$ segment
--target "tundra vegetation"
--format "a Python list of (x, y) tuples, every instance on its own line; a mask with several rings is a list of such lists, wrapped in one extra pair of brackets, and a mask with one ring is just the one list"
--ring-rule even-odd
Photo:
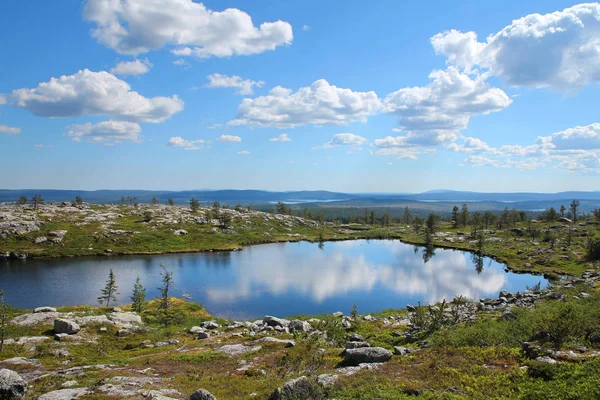
[[(257, 321), (231, 321), (213, 317), (198, 304), (169, 296), (175, 282), (167, 267), (162, 269), (161, 297), (147, 301), (140, 280), (130, 289), (132, 305), (96, 308), (89, 306), (17, 310), (2, 301), (4, 347), (0, 351), (0, 367), (15, 371), (29, 383), (26, 399), (61, 390), (60, 394), (84, 398), (187, 398), (201, 388), (220, 399), (253, 398), (355, 399), (360, 398), (401, 399), (418, 398), (468, 399), (472, 398), (575, 399), (600, 398), (600, 272), (596, 271), (600, 252), (600, 210), (582, 214), (576, 201), (566, 207), (534, 215), (507, 209), (502, 214), (471, 212), (463, 204), (448, 218), (434, 214), (419, 216), (407, 209), (397, 220), (367, 209), (359, 220), (339, 222), (293, 215), (286, 205), (287, 214), (265, 213), (241, 207), (231, 208), (217, 204), (197, 208), (160, 205), (137, 205), (132, 198), (130, 204), (115, 205), (64, 204), (13, 205), (0, 207), (0, 249), (9, 257), (23, 257), (147, 253), (175, 251), (227, 250), (255, 243), (304, 240), (317, 241), (362, 238), (398, 239), (425, 246), (424, 258), (431, 258), (438, 246), (469, 250), (477, 257), (490, 256), (504, 262), (513, 270), (541, 273), (556, 279), (544, 290), (538, 285), (520, 293), (502, 292), (494, 299), (447, 299), (438, 304), (414, 305), (368, 315), (360, 314), (360, 304), (348, 304), (348, 309), (334, 315), (290, 316), (286, 319), (267, 316)], [(105, 289), (118, 287), (118, 276), (111, 275)], [(154, 215), (148, 223), (143, 216), (148, 210)]]

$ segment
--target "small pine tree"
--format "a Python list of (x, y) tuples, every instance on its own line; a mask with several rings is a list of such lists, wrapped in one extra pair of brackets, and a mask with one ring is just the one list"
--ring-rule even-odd
[(160, 308), (165, 310), (169, 308), (169, 293), (172, 288), (174, 284), (173, 273), (169, 271), (161, 264), (160, 265), (163, 272), (159, 273), (162, 277), (162, 286), (157, 289), (160, 291), (159, 308)]
[(8, 319), (8, 310), (9, 306), (4, 297), (4, 292), (0, 289), (0, 353), (2, 352), (4, 344), (6, 333), (6, 327)]
[(82, 204), (83, 202), (83, 200), (81, 196), (79, 195), (77, 195), (75, 199), (75, 203), (78, 204)]
[(112, 269), (110, 269), (109, 276), (104, 289), (102, 289), (101, 294), (102, 295), (98, 297), (98, 301), (101, 305), (105, 303), (107, 308), (111, 301), (117, 302), (116, 294), (121, 294), (117, 292), (118, 288), (116, 282), (115, 276)]
[(35, 210), (37, 210), (40, 205), (44, 204), (44, 200), (42, 196), (40, 194), (36, 194), (32, 199), (31, 202), (34, 207)]
[(155, 197), (153, 197), (151, 201), (151, 204), (154, 205), (158, 204), (159, 202), (157, 198)]
[(175, 204), (173, 199), (172, 198), (168, 198), (168, 205), (170, 206), (174, 206), (174, 204)]
[(28, 200), (26, 196), (20, 196), (18, 200), (17, 199), (17, 204), (20, 205), (26, 205), (28, 202)]
[(146, 293), (145, 295), (146, 290), (140, 282), (140, 278), (138, 275), (133, 288), (133, 292), (131, 297), (132, 305), (133, 310), (139, 313), (143, 311), (145, 305)]
[(189, 202), (190, 202), (190, 208), (192, 212), (195, 212), (199, 210), (200, 205), (198, 200), (194, 198), (191, 198)]

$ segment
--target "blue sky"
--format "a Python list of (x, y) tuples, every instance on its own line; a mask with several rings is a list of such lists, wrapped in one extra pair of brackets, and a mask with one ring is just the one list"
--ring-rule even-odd
[(494, 191), (526, 191), (599, 190), (600, 159), (600, 119), (598, 105), (600, 67), (600, 4), (559, 1), (452, 2), (344, 1), (210, 1), (195, 4), (190, 0), (89, 0), (82, 3), (21, 1), (2, 4), (0, 83), (0, 188), (114, 189), (183, 189), (220, 188), (284, 190), (319, 189), (353, 192), (417, 192), (435, 189)]

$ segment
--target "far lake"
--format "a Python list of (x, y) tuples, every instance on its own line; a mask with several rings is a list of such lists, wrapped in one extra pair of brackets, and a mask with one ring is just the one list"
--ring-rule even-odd
[(282, 317), (297, 314), (314, 314), (341, 311), (348, 315), (355, 302), (360, 313), (369, 313), (388, 308), (399, 308), (411, 304), (435, 302), (461, 295), (469, 298), (496, 297), (501, 290), (520, 291), (541, 282), (542, 287), (548, 283), (542, 276), (505, 272), (505, 266), (485, 257), (478, 264), (471, 253), (435, 248), (434, 255), (428, 254), (424, 248), (389, 240), (354, 240), (341, 242), (327, 242), (322, 245), (305, 242), (256, 245), (234, 252), (192, 253), (146, 256), (102, 257), (46, 260), (0, 261), (0, 289), (5, 291), (6, 298), (13, 306), (27, 308), (49, 305), (53, 306), (85, 304), (97, 305), (97, 298), (112, 267), (116, 276), (120, 303), (128, 303), (135, 278), (139, 276), (149, 299), (156, 298), (160, 284), (160, 263), (174, 272), (175, 288), (171, 295), (189, 294), (192, 300), (203, 304), (210, 313), (221, 317), (237, 319), (256, 318), (269, 314)]

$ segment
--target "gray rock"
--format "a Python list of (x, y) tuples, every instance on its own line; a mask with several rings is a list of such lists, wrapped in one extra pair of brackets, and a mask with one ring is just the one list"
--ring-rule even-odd
[(190, 396), (190, 400), (217, 400), (215, 396), (211, 394), (208, 390), (204, 389), (198, 389), (197, 391), (193, 392)]
[(290, 322), (288, 320), (282, 319), (272, 316), (265, 316), (263, 319), (263, 323), (269, 326), (274, 327), (278, 326), (281, 327), (285, 327), (289, 326)]
[(394, 349), (394, 354), (397, 355), (401, 356), (405, 356), (415, 351), (414, 350), (414, 349), (398, 346), (395, 346)]
[(535, 359), (536, 362), (547, 364), (556, 364), (558, 361), (548, 356), (543, 356)]
[(344, 363), (348, 365), (358, 365), (362, 363), (379, 363), (384, 362), (390, 360), (392, 356), (391, 352), (383, 348), (379, 347), (363, 347), (365, 348), (347, 349), (344, 354)]
[(46, 242), (48, 240), (45, 236), (42, 236), (35, 238), (33, 242), (36, 244), (38, 244)]
[(181, 229), (174, 231), (174, 235), (179, 236), (183, 235), (187, 235), (189, 233), (185, 230)]
[(370, 345), (369, 343), (365, 341), (361, 342), (357, 341), (348, 341), (345, 347), (347, 349), (353, 349), (366, 347), (370, 347)]
[(28, 385), (26, 381), (22, 378), (15, 372), (11, 370), (5, 369), (0, 369), (0, 399), (5, 400), (22, 399), (28, 390)]
[(79, 317), (75, 318), (75, 322), (81, 326), (86, 326), (92, 324), (108, 324), (113, 325), (114, 323), (108, 319), (105, 315), (99, 315), (97, 316), (89, 316)]
[(197, 334), (203, 332), (205, 332), (205, 328), (204, 328), (197, 326), (193, 326), (187, 331), (192, 334)]
[(361, 335), (356, 333), (352, 333), (349, 338), (349, 341), (353, 341), (360, 342), (364, 341), (364, 337)]
[(289, 381), (282, 386), (276, 389), (269, 398), (269, 400), (276, 400), (309, 399), (317, 398), (318, 389), (309, 380), (305, 375)]
[(46, 234), (50, 237), (55, 237), (62, 238), (66, 235), (68, 231), (66, 230), (54, 230), (56, 231), (51, 231)]
[(84, 395), (93, 393), (87, 388), (66, 388), (68, 389), (63, 389), (50, 392), (38, 397), (38, 400), (69, 400), (76, 399)]
[(197, 339), (208, 339), (210, 336), (211, 335), (207, 332), (202, 331), (197, 333)]
[(15, 324), (19, 326), (31, 326), (40, 324), (45, 325), (52, 325), (54, 320), (55, 319), (60, 317), (60, 314), (55, 312), (44, 312), (42, 313), (26, 314), (18, 316), (12, 319), (11, 323)]
[(289, 325), (288, 329), (292, 332), (309, 332), (312, 330), (312, 326), (308, 322), (300, 320), (292, 320)]
[(337, 382), (339, 378), (339, 376), (335, 374), (322, 374), (318, 376), (317, 381), (319, 385), (326, 388), (329, 387), (334, 386)]
[(65, 319), (54, 319), (54, 331), (57, 335), (62, 333), (70, 335), (78, 333), (81, 329), (79, 325), (73, 321)]
[(262, 346), (245, 346), (241, 344), (236, 344), (234, 345), (225, 345), (220, 347), (216, 349), (216, 351), (227, 354), (233, 356), (260, 350)]
[(334, 312), (332, 315), (335, 317), (341, 318), (344, 315), (343, 312), (339, 311), (338, 312)]
[(285, 344), (285, 347), (294, 347), (296, 343), (292, 340), (285, 340), (271, 337), (267, 336), (260, 339), (255, 342), (258, 343), (278, 343)]
[(34, 315), (36, 313), (47, 313), (51, 312), (56, 313), (57, 311), (57, 309), (56, 308), (44, 306), (45, 307), (39, 307), (34, 309), (33, 311)]
[(206, 321), (202, 323), (201, 322), (201, 327), (205, 328), (206, 329), (217, 329), (221, 326), (214, 321)]
[(132, 328), (144, 325), (143, 324), (141, 317), (134, 312), (114, 312), (109, 315), (108, 319), (116, 325), (121, 328)]

